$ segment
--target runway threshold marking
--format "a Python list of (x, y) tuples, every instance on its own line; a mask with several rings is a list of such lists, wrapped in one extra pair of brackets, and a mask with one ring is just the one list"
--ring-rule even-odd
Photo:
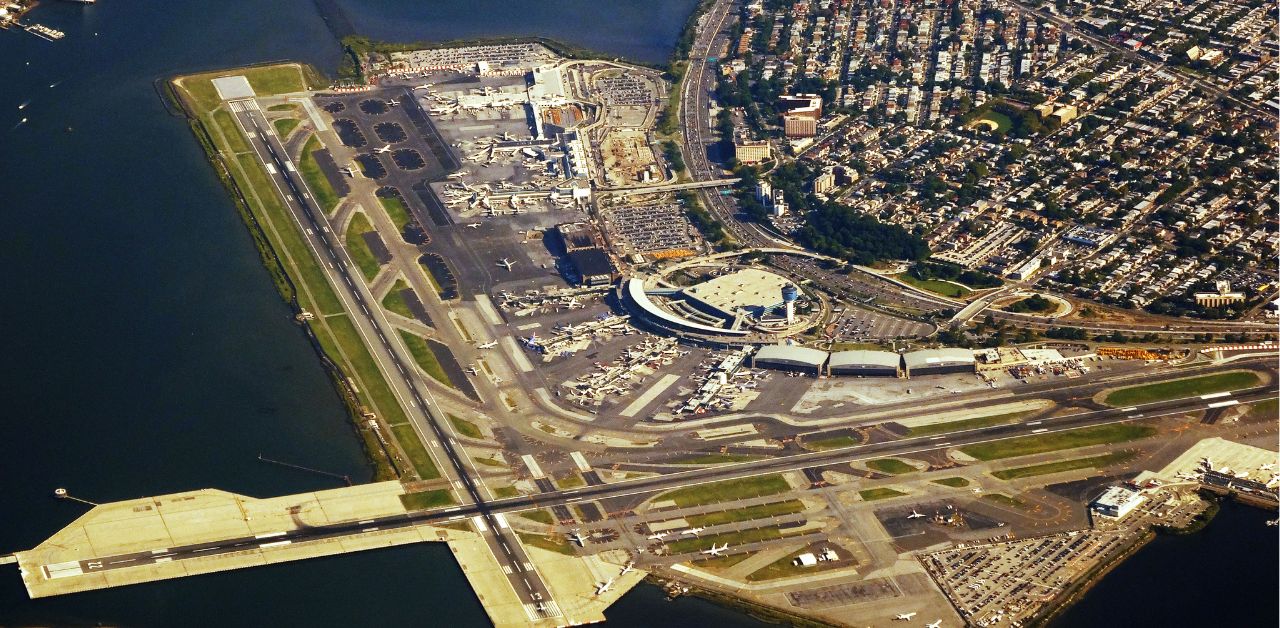
[(1221, 392), (1217, 393), (1214, 393), (1202, 395), (1201, 394), (1200, 399), (1205, 400), (1231, 396), (1232, 392)]
[(1229, 401), (1216, 402), (1208, 404), (1208, 408), (1210, 409), (1233, 406), (1239, 403), (1237, 400), (1227, 400)]

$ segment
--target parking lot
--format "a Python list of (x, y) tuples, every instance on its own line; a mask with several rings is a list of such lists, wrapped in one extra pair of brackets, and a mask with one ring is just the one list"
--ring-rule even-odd
[(692, 233), (692, 227), (684, 216), (680, 206), (673, 204), (653, 204), (655, 205), (622, 206), (607, 210), (604, 215), (605, 227), (618, 250), (624, 254), (648, 254), (669, 255), (673, 253), (688, 254), (694, 251), (695, 243)]

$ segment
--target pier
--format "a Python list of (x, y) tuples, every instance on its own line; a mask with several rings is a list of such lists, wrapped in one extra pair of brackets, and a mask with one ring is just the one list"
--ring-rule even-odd
[(422, 542), (446, 542), (495, 626), (550, 626), (604, 621), (604, 609), (643, 578), (644, 573), (636, 570), (617, 580), (606, 595), (594, 596), (595, 584), (603, 575), (617, 573), (617, 562), (598, 556), (567, 556), (534, 547), (525, 548), (533, 569), (541, 573), (560, 610), (559, 617), (536, 617), (507, 582), (506, 572), (469, 516), (448, 514), (456, 508), (439, 511), (408, 511), (400, 498), (406, 493), (400, 482), (389, 481), (262, 499), (208, 489), (96, 505), (35, 548), (0, 557), (0, 565), (16, 563), (30, 598), (46, 597)]

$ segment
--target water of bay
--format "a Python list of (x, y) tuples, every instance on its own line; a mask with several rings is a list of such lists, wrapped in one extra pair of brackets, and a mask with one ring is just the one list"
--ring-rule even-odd
[[(0, 246), (0, 319), (8, 339), (0, 377), (8, 409), (0, 425), (0, 552), (31, 547), (82, 512), (81, 506), (49, 497), (56, 486), (99, 502), (209, 486), (263, 497), (327, 487), (332, 480), (262, 464), (258, 453), (366, 480), (369, 472), (330, 384), (259, 262), (252, 242), (182, 118), (169, 116), (154, 88), (155, 80), (176, 73), (282, 59), (301, 60), (331, 71), (341, 54), (311, 0), (225, 0), (219, 4), (135, 0), (90, 6), (47, 1), (31, 18), (67, 32), (66, 39), (49, 43), (18, 31), (0, 32), (0, 169), (4, 176)], [(428, 544), (41, 600), (29, 601), (13, 568), (0, 569), (0, 625), (100, 624), (138, 626), (313, 625), (485, 625), (485, 616), (445, 547)], [(541, 34), (644, 61), (665, 60), (694, 0), (616, 0), (470, 1), (340, 0), (352, 23), (363, 33), (382, 39), (450, 39), (480, 35)], [(609, 614), (617, 625), (751, 625), (742, 615), (691, 598), (665, 604), (658, 590), (646, 586), (625, 597)]]

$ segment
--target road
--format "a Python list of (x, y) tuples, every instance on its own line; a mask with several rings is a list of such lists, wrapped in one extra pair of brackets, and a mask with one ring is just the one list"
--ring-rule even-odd
[(482, 486), (474, 479), (480, 474), (468, 467), (470, 460), (461, 454), (444, 418), (417, 382), (408, 353), (362, 280), (353, 276), (353, 263), (340, 245), (325, 216), (315, 208), (313, 198), (270, 124), (253, 100), (230, 104), (235, 118), (261, 162), (266, 166), (274, 185), (301, 228), (322, 269), (326, 273), (383, 374), (436, 460), (446, 459), (449, 465), (438, 465), (443, 476), (464, 493), (461, 498), (469, 501), (475, 515), (486, 524), (480, 532), (507, 573), (508, 581), (533, 620), (559, 616), (560, 612), (514, 534), (504, 526), (499, 526), (482, 495)]
[(220, 541), (89, 559), (79, 562), (84, 571), (105, 570), (202, 556), (414, 525), (452, 521), (478, 516), (493, 520), (494, 514), (565, 505), (582, 501), (652, 493), (682, 487), (889, 456), (897, 456), (1094, 426), (1157, 418), (1211, 409), (1226, 403), (1242, 404), (1274, 398), (1277, 390), (1270, 386), (1261, 386), (1228, 393), (1162, 401), (1130, 407), (1087, 411), (1013, 424), (967, 430), (938, 435), (859, 445), (834, 450), (798, 454), (765, 460), (683, 471), (639, 479), (455, 507), (303, 529), (268, 536), (242, 537)]

